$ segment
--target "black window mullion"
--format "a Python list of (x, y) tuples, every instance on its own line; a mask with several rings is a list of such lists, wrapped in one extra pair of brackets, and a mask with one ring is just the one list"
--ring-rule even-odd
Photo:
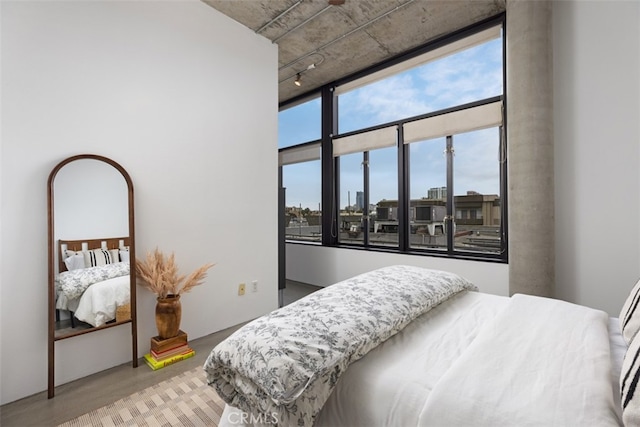
[(363, 203), (364, 205), (362, 209), (362, 220), (361, 225), (363, 228), (363, 242), (364, 246), (370, 246), (369, 237), (369, 211), (370, 189), (370, 182), (369, 177), (370, 171), (369, 156), (369, 152), (365, 151), (363, 154), (363, 190), (364, 194)]
[(454, 228), (455, 208), (454, 204), (453, 161), (454, 152), (453, 145), (453, 136), (446, 136), (446, 160), (447, 164), (446, 168), (447, 194), (447, 205), (446, 207), (447, 215), (445, 223), (445, 227), (447, 232), (447, 251), (449, 255), (453, 254), (454, 246), (454, 236), (455, 232)]
[[(506, 160), (507, 152), (506, 148), (505, 131), (504, 125), (500, 127), (499, 139), (500, 138), (499, 144), (500, 150), (499, 156), (500, 170), (500, 217), (501, 239), (501, 247), (502, 255), (506, 261), (508, 258), (508, 235), (507, 198), (508, 192), (507, 173)], [(503, 116), (503, 121), (506, 120)]]
[(337, 104), (333, 89), (328, 87), (323, 87), (321, 94), (321, 174), (322, 210), (322, 244), (328, 246), (334, 246), (338, 243), (337, 220), (339, 213), (339, 207), (336, 201), (336, 192), (338, 188), (337, 172), (338, 162), (333, 160), (332, 135), (336, 134), (337, 124)]
[(409, 218), (410, 189), (409, 186), (409, 160), (408, 147), (404, 142), (403, 126), (401, 124), (398, 128), (397, 146), (398, 174), (398, 247), (400, 252), (405, 252), (409, 250), (410, 229)]

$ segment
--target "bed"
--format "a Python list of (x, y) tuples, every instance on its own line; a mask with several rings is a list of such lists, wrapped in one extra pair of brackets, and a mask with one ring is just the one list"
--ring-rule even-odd
[(59, 273), (56, 277), (56, 310), (62, 310), (68, 312), (74, 327), (76, 319), (95, 327), (99, 327), (120, 317), (124, 320), (130, 317), (130, 276), (128, 244), (128, 238), (108, 238), (104, 239), (78, 240), (59, 240)]
[(640, 397), (634, 395), (640, 375), (640, 338), (634, 339), (640, 325), (640, 313), (635, 313), (640, 300), (640, 280), (632, 290), (617, 319), (601, 311), (553, 299), (523, 295), (504, 297), (481, 293), (466, 279), (451, 273), (406, 266), (392, 266), (366, 273), (323, 289), (245, 325), (213, 349), (204, 365), (208, 382), (227, 404), (219, 425), (412, 426), (548, 426), (599, 426), (640, 425)]

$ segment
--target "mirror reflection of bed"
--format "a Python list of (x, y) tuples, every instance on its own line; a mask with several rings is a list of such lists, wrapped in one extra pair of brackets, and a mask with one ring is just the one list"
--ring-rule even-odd
[(133, 182), (128, 172), (118, 163), (106, 157), (93, 154), (81, 154), (64, 159), (51, 170), (48, 181), (48, 281), (47, 286), (48, 302), (48, 399), (55, 396), (56, 347), (63, 347), (68, 344), (55, 345), (61, 341), (81, 336), (73, 345), (78, 345), (90, 339), (85, 335), (126, 324), (131, 327), (131, 358), (133, 368), (138, 366), (137, 350), (136, 277), (129, 272), (135, 269), (135, 230)]
[(59, 240), (58, 245), (58, 274), (56, 278), (56, 314), (55, 331), (56, 337), (77, 333), (117, 322), (125, 322), (131, 319), (129, 263), (129, 237), (110, 238), (75, 240)]

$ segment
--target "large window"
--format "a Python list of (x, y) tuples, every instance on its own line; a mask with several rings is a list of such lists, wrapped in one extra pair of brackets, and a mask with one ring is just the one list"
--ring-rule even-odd
[[(373, 72), (342, 81), (322, 93), (322, 104), (304, 105), (309, 118), (324, 114), (309, 132), (307, 144), (313, 139), (328, 155), (304, 161), (314, 165), (314, 184), (294, 178), (294, 166), (283, 166), (283, 181), (306, 182), (305, 193), (322, 201), (289, 201), (289, 187), (287, 183), (287, 209), (325, 216), (319, 223), (322, 244), (395, 250), (408, 253), (506, 259), (506, 205), (503, 180), (506, 172), (504, 129), (504, 41), (501, 17), (459, 33), (448, 41), (440, 40), (386, 66), (375, 67)], [(294, 117), (294, 112), (282, 109), (280, 124), (283, 135), (297, 127), (287, 125), (287, 117)], [(302, 236), (303, 226), (297, 223), (299, 235), (287, 232), (288, 239), (313, 240)], [(294, 150), (296, 145), (281, 142), (281, 154)], [(314, 207), (304, 212), (305, 204), (315, 203)]]

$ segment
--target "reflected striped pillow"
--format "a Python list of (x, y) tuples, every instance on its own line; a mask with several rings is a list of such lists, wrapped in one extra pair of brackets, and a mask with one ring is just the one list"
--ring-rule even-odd
[(640, 388), (638, 385), (640, 378), (640, 339), (634, 339), (631, 343), (625, 354), (620, 379), (620, 389), (623, 418), (623, 422), (625, 426), (636, 426), (640, 425)]
[(629, 345), (637, 333), (640, 329), (640, 280), (638, 280), (632, 290), (624, 304), (619, 315), (620, 327), (623, 336), (627, 344)]
[(105, 265), (119, 262), (119, 250), (117, 249), (106, 250), (102, 249), (92, 249), (94, 250), (83, 251), (84, 259), (86, 267), (92, 267)]

